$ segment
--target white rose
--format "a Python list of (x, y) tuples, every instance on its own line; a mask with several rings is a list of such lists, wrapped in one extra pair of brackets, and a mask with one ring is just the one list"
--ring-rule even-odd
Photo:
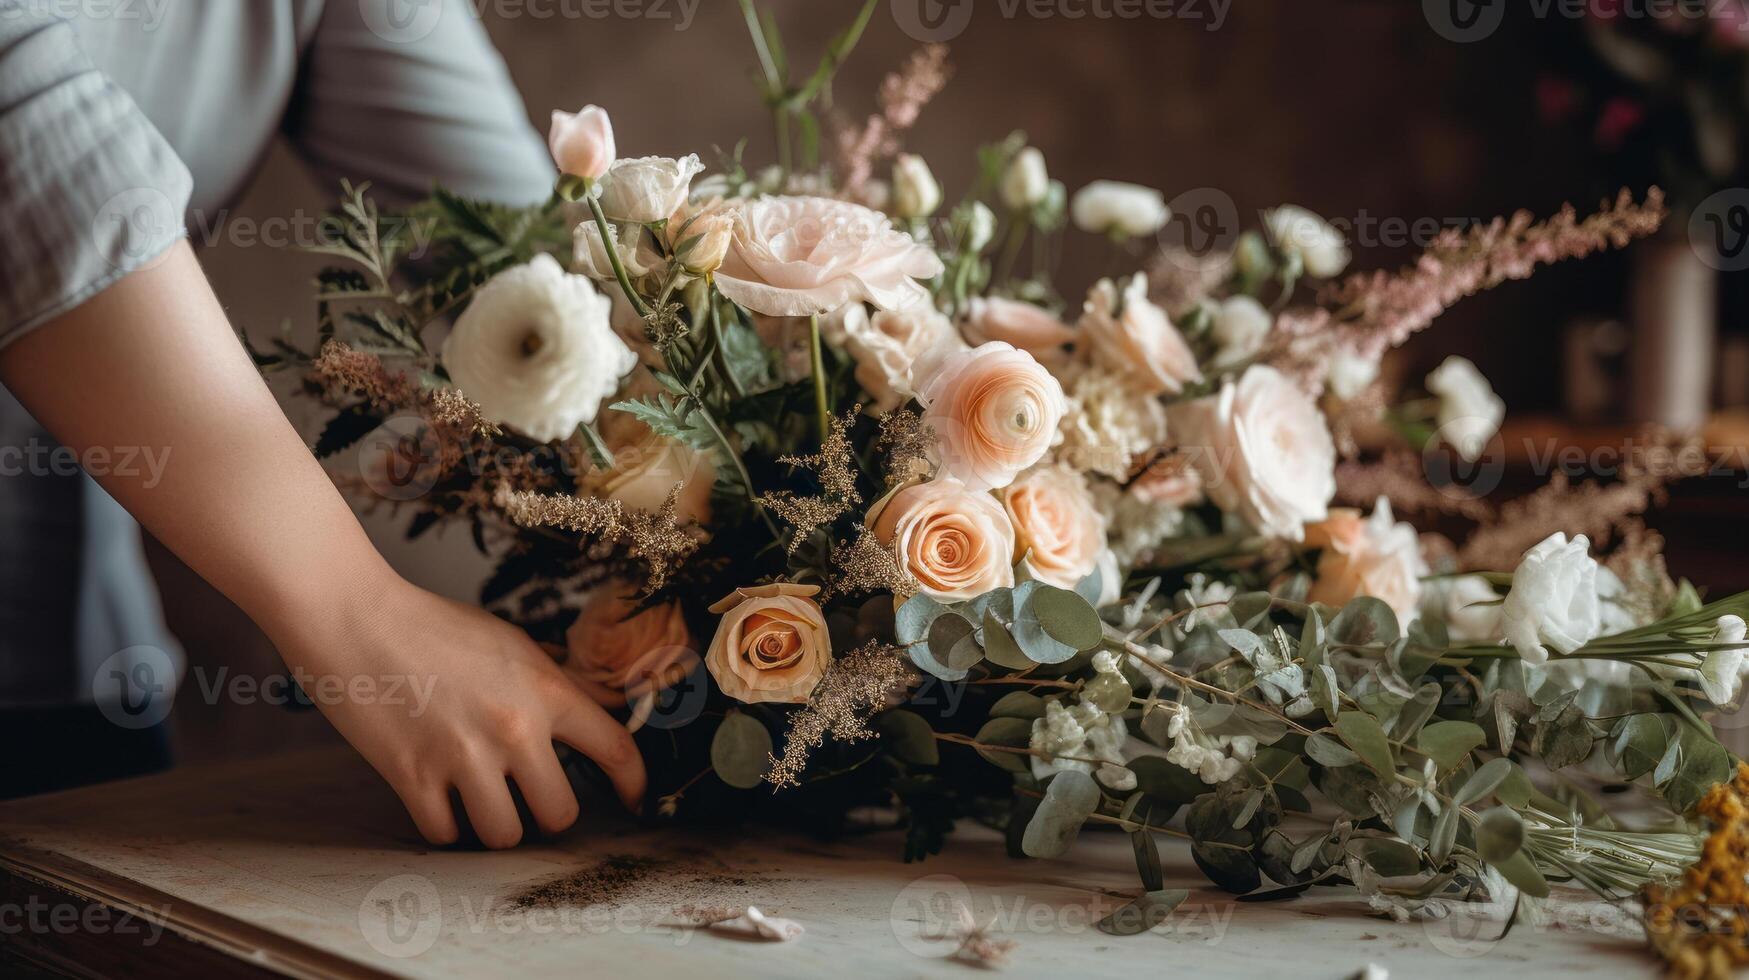
[(1330, 362), (1327, 383), (1330, 391), (1343, 401), (1351, 401), (1363, 393), (1379, 376), (1380, 364), (1377, 359), (1366, 357), (1343, 346), (1337, 351)]
[[(1742, 645), (1708, 651), (1700, 669), (1701, 684), (1708, 698), (1713, 704), (1721, 706), (1734, 702), (1741, 686), (1743, 664), (1748, 647)], [(1743, 619), (1735, 615), (1727, 615), (1717, 618), (1711, 642), (1717, 644), (1737, 644), (1745, 641), (1746, 625)]]
[(725, 296), (745, 308), (764, 315), (789, 317), (825, 314), (854, 301), (866, 301), (881, 309), (904, 309), (929, 302), (929, 290), (917, 280), (938, 277), (945, 268), (933, 251), (892, 226), (884, 214), (851, 203), (818, 197), (765, 197), (746, 202), (737, 216), (732, 245), (714, 281)]
[[(573, 235), (573, 266), (576, 271), (597, 280), (608, 281), (616, 278), (597, 223), (591, 220), (579, 223)], [(662, 262), (646, 241), (641, 228), (630, 224), (623, 229), (609, 223), (608, 228), (623, 267), (630, 277), (637, 278), (647, 274)], [(638, 248), (627, 248), (622, 240), (638, 241)]]
[(1012, 211), (1023, 211), (1034, 207), (1044, 200), (1049, 192), (1049, 178), (1044, 157), (1038, 149), (1029, 146), (1022, 149), (1008, 165), (1002, 179), (1001, 192), (1004, 204)]
[(1476, 574), (1432, 580), (1423, 595), (1422, 608), (1424, 613), (1435, 619), (1445, 621), (1451, 640), (1460, 643), (1493, 643), (1501, 639), (1501, 607), (1498, 593), (1485, 577)]
[(910, 311), (880, 311), (871, 316), (848, 316), (841, 322), (845, 333), (844, 346), (856, 362), (855, 379), (874, 399), (872, 408), (880, 414), (895, 409), (916, 396), (934, 370), (947, 355), (967, 349), (967, 345), (951, 322), (940, 313), (926, 307)]
[(1570, 539), (1559, 531), (1526, 552), (1514, 574), (1510, 590), (1501, 608), (1502, 626), (1505, 637), (1526, 662), (1540, 665), (1548, 661), (1550, 647), (1563, 654), (1569, 654), (1600, 634), (1601, 618), (1597, 581), (1599, 567), (1589, 554), (1589, 539), (1583, 534)]
[(550, 255), (541, 254), (531, 262), (499, 273), (480, 288), (443, 344), (442, 361), (454, 381), (492, 421), (515, 427), (535, 440), (548, 441), (569, 437), (581, 424), (593, 421), (602, 402), (616, 392), (620, 378), (634, 368), (638, 359), (610, 327), (611, 301), (596, 290), (588, 277), (567, 274)]
[(1264, 222), (1271, 237), (1283, 252), (1299, 256), (1307, 273), (1316, 278), (1331, 278), (1341, 274), (1349, 263), (1351, 256), (1344, 236), (1321, 217), (1306, 209), (1291, 205), (1285, 205), (1265, 213)]
[(1240, 295), (1230, 298), (1214, 306), (1210, 335), (1219, 346), (1214, 358), (1214, 364), (1224, 367), (1235, 365), (1255, 355), (1261, 349), (1275, 319), (1264, 306), (1252, 297)]
[(1487, 380), (1470, 360), (1452, 355), (1425, 379), (1428, 390), (1440, 398), (1437, 420), (1440, 435), (1465, 459), (1473, 460), (1479, 457), (1498, 430), (1505, 415), (1505, 403), (1495, 394)]
[(1334, 491), (1335, 446), (1322, 414), (1308, 396), (1275, 368), (1254, 364), (1236, 382), (1228, 380), (1218, 394), (1173, 406), (1169, 412), (1170, 425), (1181, 450), (1193, 457), (1209, 496), (1223, 511), (1233, 514), (1266, 536), (1302, 541), (1306, 522), (1325, 520)]
[(912, 219), (925, 217), (934, 212), (942, 202), (942, 190), (924, 159), (912, 154), (899, 154), (893, 169), (893, 204), (895, 213), (901, 218)]
[(1203, 380), (1194, 354), (1164, 311), (1149, 300), (1147, 278), (1139, 274), (1129, 279), (1120, 296), (1117, 286), (1109, 279), (1102, 280), (1090, 291), (1078, 324), (1097, 364), (1129, 378), (1143, 395), (1178, 395), (1186, 384)]
[(1130, 183), (1101, 180), (1090, 183), (1075, 194), (1071, 204), (1071, 215), (1076, 225), (1084, 231), (1095, 234), (1130, 237), (1143, 237), (1158, 232), (1172, 216), (1160, 191)]
[(678, 160), (655, 156), (621, 160), (615, 163), (600, 180), (599, 204), (606, 217), (615, 220), (646, 224), (666, 220), (686, 202), (692, 179), (705, 168), (694, 153)]

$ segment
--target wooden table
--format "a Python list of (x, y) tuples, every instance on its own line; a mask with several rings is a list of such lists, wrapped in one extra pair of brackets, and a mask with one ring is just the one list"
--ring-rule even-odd
[[(946, 911), (965, 901), (981, 921), (998, 920), (991, 934), (1016, 943), (1004, 975), (1027, 977), (1127, 976), (1344, 978), (1375, 962), (1399, 978), (1475, 977), (1480, 970), (1598, 977), (1654, 977), (1634, 924), (1577, 894), (1559, 895), (1553, 924), (1518, 926), (1500, 942), (1498, 918), (1455, 916), (1439, 922), (1399, 924), (1373, 915), (1351, 889), (1318, 889), (1291, 903), (1239, 903), (1208, 886), (1180, 847), (1163, 847), (1169, 886), (1192, 888), (1190, 901), (1150, 933), (1120, 939), (1097, 931), (1093, 923), (1135, 894), (1136, 882), (1127, 837), (1088, 833), (1067, 861), (1009, 860), (995, 833), (963, 829), (943, 858), (906, 866), (890, 833), (827, 846), (804, 839), (648, 831), (601, 822), (501, 853), (425, 847), (385, 786), (350, 752), (321, 750), (240, 766), (199, 768), (0, 805), (0, 975), (170, 976), (232, 975), (486, 977), (671, 977), (975, 976), (981, 968), (949, 958), (958, 941), (939, 938)], [(677, 907), (751, 905), (800, 921), (808, 932), (794, 943), (754, 943), (673, 924)]]

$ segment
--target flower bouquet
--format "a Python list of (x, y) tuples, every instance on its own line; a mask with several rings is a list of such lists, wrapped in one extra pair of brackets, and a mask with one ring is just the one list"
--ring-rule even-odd
[[(1681, 818), (1735, 767), (1706, 720), (1739, 695), (1749, 596), (1709, 601), (1665, 572), (1656, 538), (1635, 520), (1665, 476), (1635, 470), (1609, 486), (1554, 486), (1498, 511), (1423, 461), (1454, 471), (1485, 453), (1503, 408), (1473, 364), (1453, 357), (1406, 399), (1377, 383), (1379, 358), (1462, 296), (1652, 232), (1664, 215), (1658, 192), (1538, 223), (1524, 215), (1445, 235), (1409, 270), (1342, 277), (1351, 258), (1341, 234), (1311, 212), (1283, 206), (1214, 255), (1166, 249), (1067, 304), (1049, 273), (1063, 247), (1135, 255), (1172, 217), (1160, 192), (1103, 181), (1069, 195), (1019, 134), (980, 151), (980, 180), (951, 208), (923, 160), (900, 152), (905, 131), (946, 78), (945, 51), (927, 47), (888, 80), (866, 122), (838, 122), (835, 159), (823, 163), (819, 107), (874, 4), (800, 85), (786, 78), (771, 25), (746, 6), (784, 159), (755, 172), (734, 151), (707, 171), (697, 156), (620, 158), (605, 111), (553, 114), (551, 146), (562, 176), (546, 205), (505, 209), (438, 192), (410, 215), (434, 229), (441, 252), (404, 277), (402, 244), (362, 188), (346, 187), (340, 235), (322, 249), (345, 263), (319, 277), (319, 346), (256, 352), (264, 368), (294, 368), (332, 411), (315, 447), (322, 456), (365, 442), (355, 490), (412, 511), (409, 535), (461, 523), (496, 564), (481, 599), (549, 645), (579, 686), (639, 731), (661, 819), (795, 821), (820, 831), (891, 813), (909, 860), (940, 850), (957, 819), (1005, 827), (1014, 855), (1059, 858), (1091, 824), (1131, 834), (1146, 906), (1166, 905), (1156, 834), (1188, 836), (1197, 866), (1222, 889), (1290, 896), (1313, 886), (1351, 885), (1399, 917), (1468, 899), (1543, 896), (1556, 879), (1617, 899), (1674, 876), (1700, 855), (1699, 828)], [(1627, 830), (1584, 791), (1596, 779), (1635, 784), (1668, 813), (1654, 829)], [(1399, 513), (1476, 526), (1468, 538), (1418, 533)]]

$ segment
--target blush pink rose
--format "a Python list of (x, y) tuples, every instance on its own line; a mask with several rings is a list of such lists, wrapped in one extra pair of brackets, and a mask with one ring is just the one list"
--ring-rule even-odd
[(1080, 322), (1081, 332), (1097, 363), (1128, 378), (1142, 393), (1152, 395), (1177, 395), (1187, 384), (1203, 380), (1193, 352), (1163, 310), (1147, 299), (1148, 285), (1146, 278), (1137, 274), (1121, 292), (1111, 280), (1101, 280), (1089, 294)]
[(725, 297), (754, 312), (772, 316), (825, 315), (853, 301), (866, 301), (881, 309), (904, 309), (929, 302), (929, 292), (920, 281), (938, 277), (945, 268), (933, 251), (899, 230), (880, 212), (844, 201), (815, 197), (765, 197), (746, 202), (737, 215), (730, 248), (714, 280)]
[(865, 521), (879, 542), (892, 549), (901, 567), (915, 579), (923, 593), (943, 602), (969, 600), (993, 589), (1014, 586), (1015, 530), (1004, 507), (989, 493), (972, 490), (953, 478), (940, 478), (902, 488), (875, 504)]
[(665, 603), (639, 611), (633, 585), (623, 582), (611, 582), (594, 589), (585, 599), (579, 616), (566, 633), (568, 655), (560, 667), (592, 699), (605, 707), (618, 707), (669, 688), (684, 678), (699, 661), (678, 603)]
[(724, 694), (743, 703), (805, 703), (831, 662), (830, 640), (823, 614), (812, 597), (820, 591), (818, 587), (781, 583), (740, 589), (710, 607), (711, 612), (722, 616), (704, 663)]
[(1418, 536), (1412, 526), (1394, 521), (1388, 499), (1379, 497), (1372, 515), (1364, 519), (1356, 508), (1335, 508), (1324, 521), (1307, 526), (1305, 544), (1322, 549), (1316, 571), (1316, 579), (1306, 599), (1339, 607), (1362, 595), (1378, 598), (1391, 607), (1401, 623), (1406, 624), (1418, 616), (1422, 590), (1422, 578), (1430, 571), (1422, 556)]
[(855, 379), (873, 399), (871, 408), (876, 412), (886, 412), (897, 408), (916, 396), (925, 381), (948, 355), (964, 350), (967, 346), (951, 322), (931, 307), (905, 311), (878, 311), (871, 317), (846, 316), (843, 321), (844, 345), (856, 363)]
[(1169, 424), (1180, 451), (1195, 463), (1210, 499), (1225, 511), (1238, 517), (1265, 536), (1302, 541), (1306, 523), (1324, 520), (1335, 491), (1335, 446), (1324, 417), (1310, 397), (1274, 368), (1254, 364), (1236, 382), (1228, 381), (1218, 394), (1175, 405), (1169, 410)]
[(1061, 588), (1072, 589), (1096, 569), (1106, 546), (1107, 521), (1096, 505), (1085, 479), (1078, 472), (1063, 466), (1037, 468), (1022, 476), (1002, 492), (1003, 504), (1016, 532), (1016, 559), (1024, 555), (1027, 566), (1035, 578)]
[(1059, 437), (1059, 425), (1069, 406), (1060, 384), (1033, 356), (1002, 342), (992, 342), (948, 356), (925, 384), (917, 398), (925, 408), (923, 422), (938, 438), (944, 472), (975, 490), (1000, 489), (1041, 460)]
[(1004, 342), (1031, 354), (1042, 363), (1055, 366), (1064, 359), (1065, 347), (1076, 339), (1076, 331), (1064, 323), (1056, 316), (1033, 304), (997, 297), (972, 299), (963, 326), (966, 338), (973, 346), (995, 341)]

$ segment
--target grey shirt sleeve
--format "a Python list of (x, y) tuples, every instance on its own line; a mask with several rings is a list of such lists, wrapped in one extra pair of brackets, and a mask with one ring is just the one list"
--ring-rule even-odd
[(184, 215), (192, 188), (188, 169), (130, 97), (90, 63), (69, 24), (25, 0), (0, 0), (0, 267), (5, 270), (0, 292), (0, 347), (93, 296), (121, 278), (152, 263), (185, 234)]
[(533, 128), (501, 57), (492, 46), (469, 0), (433, 0), (413, 4), (402, 0), (326, 2), (307, 51), (285, 131), (304, 158), (329, 179), (371, 180), (379, 193), (404, 201), (427, 196), (435, 182), (465, 196), (513, 204), (538, 203), (551, 193), (556, 174), (540, 135)]

